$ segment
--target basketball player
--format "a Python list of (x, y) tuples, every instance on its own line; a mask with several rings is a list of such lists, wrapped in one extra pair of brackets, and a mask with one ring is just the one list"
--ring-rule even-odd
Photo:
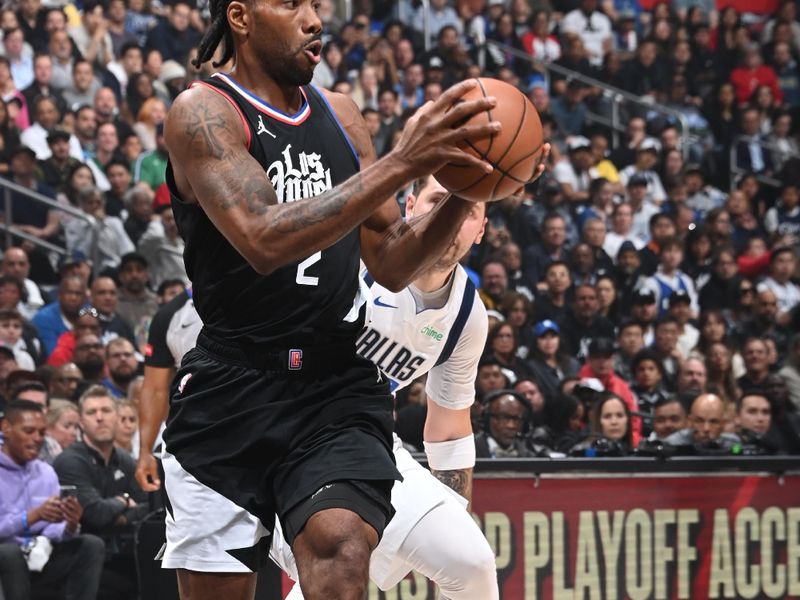
[[(442, 600), (495, 600), (499, 597), (494, 554), (466, 508), (471, 495), (475, 450), (469, 411), (474, 399), (478, 363), (486, 341), (488, 326), (486, 311), (464, 269), (457, 263), (481, 239), (485, 221), (485, 204), (476, 204), (463, 224), (457, 239), (434, 266), (405, 289), (394, 293), (374, 282), (371, 287), (373, 296), (372, 319), (359, 338), (357, 352), (375, 362), (389, 379), (393, 390), (401, 389), (427, 372), (426, 390), (428, 411), (424, 431), (425, 449), (432, 472), (417, 464), (395, 435), (394, 455), (403, 480), (394, 484), (391, 502), (396, 512), (370, 560), (370, 577), (383, 591), (393, 587), (413, 569), (437, 583)], [(416, 195), (407, 197), (407, 217), (417, 217), (431, 211), (448, 193), (432, 176)], [(281, 535), (275, 533), (271, 556), (293, 580), (298, 580), (293, 558)], [(286, 600), (304, 598), (297, 584)]]
[[(464, 509), (471, 496), (471, 478), (476, 454), (468, 410), (474, 399), (474, 383), (487, 332), (487, 316), (473, 286), (457, 261), (483, 236), (485, 206), (477, 203), (465, 220), (454, 243), (429, 271), (407, 288), (395, 294), (373, 282), (372, 320), (359, 337), (357, 351), (376, 362), (390, 379), (393, 390), (401, 389), (423, 374), (428, 373), (428, 416), (425, 429), (426, 450), (435, 478), (409, 455), (395, 435), (393, 452), (404, 480), (393, 487), (392, 504), (396, 511), (370, 561), (370, 576), (382, 590), (391, 588), (413, 568), (437, 583), (444, 598), (452, 600), (491, 600), (498, 597), (494, 555), (479, 528)], [(142, 441), (136, 478), (147, 491), (158, 489), (156, 469), (151, 452), (157, 426), (142, 421)], [(428, 213), (447, 193), (431, 176), (415, 196), (408, 196), (407, 217), (413, 217)], [(157, 356), (167, 337), (182, 337), (181, 319), (173, 318), (167, 335), (160, 335), (162, 315), (157, 314), (151, 327), (148, 358)], [(278, 530), (273, 540), (272, 557), (295, 581), (298, 576), (291, 551)], [(289, 598), (302, 598), (299, 586), (295, 586)], [(165, 403), (162, 410), (147, 409), (150, 415), (166, 413)], [(173, 342), (169, 346), (175, 360), (180, 361)], [(156, 405), (143, 395), (143, 404)], [(147, 480), (149, 474), (156, 486)]]
[(457, 145), (499, 132), (499, 123), (463, 125), (471, 116), (497, 105), (494, 97), (454, 103), (477, 83), (459, 83), (410, 118), (394, 151), (376, 163), (367, 127), (354, 104), (344, 96), (321, 92), (307, 85), (320, 58), (322, 25), (316, 0), (211, 0), (211, 23), (199, 46), (198, 65), (208, 60), (223, 41), (222, 63), (235, 58), (234, 70), (195, 85), (176, 99), (166, 120), (165, 137), (169, 153), (167, 176), (176, 222), (186, 243), (185, 261), (196, 308), (204, 324), (196, 346), (185, 355), (172, 389), (163, 460), (170, 506), (163, 566), (176, 569), (183, 600), (253, 598), (258, 556), (267, 544), (276, 513), (296, 559), (303, 593), (309, 599), (361, 599), (366, 591), (370, 555), (391, 516), (390, 489), (399, 476), (391, 452), (392, 417), (389, 385), (373, 364), (355, 354), (355, 339), (364, 321), (365, 292), (359, 287), (359, 255), (379, 283), (398, 290), (427, 270), (451, 243), (472, 205), (453, 197), (426, 215), (404, 223), (391, 194), (411, 181), (453, 161), (490, 172), (491, 166), (461, 151)]

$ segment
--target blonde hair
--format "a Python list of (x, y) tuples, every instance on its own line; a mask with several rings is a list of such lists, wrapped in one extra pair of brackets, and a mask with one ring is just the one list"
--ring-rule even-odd
[(50, 402), (47, 414), (47, 426), (52, 427), (57, 423), (64, 414), (70, 411), (74, 411), (77, 415), (79, 413), (78, 408), (73, 402), (61, 399), (52, 399)]

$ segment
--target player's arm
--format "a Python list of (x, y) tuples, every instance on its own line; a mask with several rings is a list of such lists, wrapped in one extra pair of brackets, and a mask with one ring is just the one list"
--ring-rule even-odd
[(158, 474), (157, 464), (152, 451), (161, 425), (167, 417), (169, 402), (169, 391), (171, 382), (174, 376), (175, 369), (151, 366), (146, 365), (144, 369), (144, 377), (139, 408), (140, 448), (135, 474), (136, 479), (142, 489), (147, 492), (159, 490), (161, 484)]
[(247, 151), (245, 131), (239, 114), (222, 95), (204, 86), (197, 86), (180, 94), (173, 104), (166, 122), (165, 137), (179, 192), (185, 202), (197, 201), (214, 224), (257, 272), (265, 274), (330, 246), (366, 219), (404, 184), (455, 159), (481, 169), (489, 166), (459, 150), (457, 144), (465, 140), (485, 137), (497, 130), (496, 124), (453, 128), (457, 123), (493, 106), (496, 101), (490, 98), (463, 102), (448, 110), (475, 83), (465, 82), (452, 87), (436, 102), (428, 105), (406, 126), (400, 147), (387, 158), (373, 163), (340, 185), (313, 198), (281, 204), (263, 168)]
[[(470, 418), (470, 408), (454, 410), (440, 406), (428, 396), (427, 403), (428, 410), (425, 423), (423, 437), (431, 471), (436, 478), (471, 502), (472, 494), (473, 467), (462, 466), (471, 462), (474, 466), (475, 449)], [(437, 452), (443, 462), (439, 463), (433, 462), (442, 468), (437, 469), (431, 462)], [(455, 468), (446, 468), (448, 465)]]
[(470, 408), (475, 399), (474, 387), (479, 361), (487, 338), (488, 322), (486, 311), (480, 300), (476, 297), (467, 321), (452, 353), (447, 360), (429, 371), (426, 386), (427, 403), (428, 409), (423, 435), (425, 450), (432, 473), (443, 482), (471, 501), (473, 468), (475, 463), (475, 445), (470, 418)]

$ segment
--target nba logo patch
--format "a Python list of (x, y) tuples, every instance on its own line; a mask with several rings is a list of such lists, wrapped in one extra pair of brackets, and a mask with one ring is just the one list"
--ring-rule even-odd
[(289, 349), (288, 368), (290, 370), (300, 370), (302, 367), (302, 359), (303, 353), (301, 349)]

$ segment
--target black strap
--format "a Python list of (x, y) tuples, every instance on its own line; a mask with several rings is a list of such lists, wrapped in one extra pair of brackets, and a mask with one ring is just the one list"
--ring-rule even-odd
[(459, 312), (451, 329), (443, 349), (435, 365), (433, 366), (438, 366), (449, 359), (464, 328), (472, 308), (475, 297), (475, 287), (472, 281), (467, 277), (463, 296)]

